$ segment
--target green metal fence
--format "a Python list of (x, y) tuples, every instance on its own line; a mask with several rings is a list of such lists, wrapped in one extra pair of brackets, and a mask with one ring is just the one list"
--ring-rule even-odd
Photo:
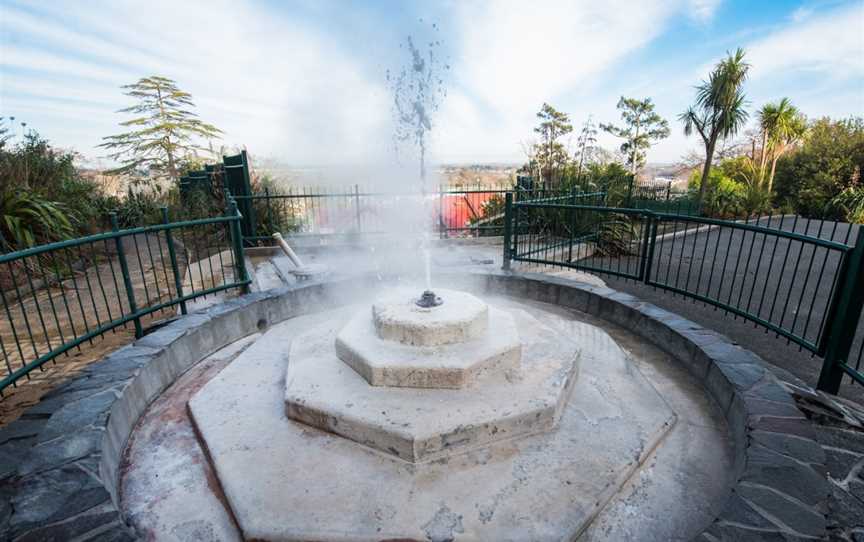
[(394, 230), (397, 207), (418, 205), (424, 197), (427, 201), (425, 205), (434, 231), (442, 238), (500, 236), (503, 232), (505, 194), (512, 193), (519, 199), (578, 202), (588, 204), (605, 205), (606, 192), (582, 192), (551, 190), (466, 189), (441, 187), (424, 195), (386, 191), (356, 185), (349, 187), (294, 187), (276, 195), (267, 190), (262, 194), (234, 196), (241, 205), (247, 205), (255, 217), (254, 234), (244, 236), (251, 242), (270, 242), (272, 233), (276, 231), (298, 235), (375, 234)]
[(843, 375), (863, 384), (862, 357), (864, 350), (864, 322), (861, 317), (864, 294), (864, 232), (852, 235), (854, 227), (846, 224), (838, 234), (838, 223), (833, 224), (833, 231), (813, 230), (810, 223), (796, 217), (736, 222), (642, 210), (533, 201), (514, 202), (509, 196), (505, 204), (504, 268), (514, 261), (566, 267), (630, 279), (718, 307), (733, 317), (747, 319), (825, 359), (818, 388), (837, 394)]
[(146, 324), (161, 315), (170, 315), (178, 310), (185, 314), (189, 303), (220, 291), (237, 288), (245, 289), (250, 282), (243, 261), (242, 234), (240, 230), (241, 216), (232, 200), (225, 216), (171, 223), (164, 208), (162, 224), (119, 230), (116, 217), (112, 215), (113, 231), (40, 246), (0, 256), (0, 352), (3, 362), (0, 372), (0, 392), (51, 362), (56, 362), (121, 327), (133, 326), (136, 338), (142, 336)]

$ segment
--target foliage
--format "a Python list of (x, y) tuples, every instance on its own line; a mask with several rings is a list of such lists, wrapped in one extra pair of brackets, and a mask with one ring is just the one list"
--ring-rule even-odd
[(605, 164), (592, 163), (588, 165), (582, 179), (581, 185), (577, 188), (587, 192), (601, 191), (606, 193), (607, 206), (618, 207), (626, 206), (634, 176), (620, 164), (615, 162)]
[(597, 135), (597, 130), (594, 124), (591, 116), (589, 116), (585, 123), (584, 123), (577, 141), (577, 149), (575, 155), (579, 157), (576, 166), (576, 173), (577, 183), (581, 178), (586, 158), (591, 161), (596, 153)]
[(36, 245), (41, 241), (48, 241), (68, 238), (72, 236), (74, 230), (62, 203), (50, 201), (36, 193), (18, 188), (13, 188), (0, 193), (0, 232), (4, 250), (22, 249)]
[(706, 190), (711, 184), (709, 178), (713, 157), (718, 140), (733, 137), (746, 122), (748, 115), (745, 109), (746, 103), (742, 86), (747, 77), (750, 65), (744, 61), (745, 51), (739, 48), (717, 64), (707, 80), (700, 83), (697, 87), (696, 103), (678, 117), (684, 124), (684, 132), (688, 137), (695, 131), (700, 135), (705, 146), (705, 159), (699, 187), (698, 198), (700, 205), (704, 203)]
[[(278, 203), (263, 198), (253, 200), (253, 206), (256, 219), (256, 236), (271, 236), (275, 231), (286, 235), (301, 230), (303, 225), (301, 217), (302, 213), (299, 209), (294, 207), (296, 200), (288, 200)], [(251, 182), (252, 193), (262, 195), (266, 193), (275, 194), (279, 192), (277, 182), (267, 174), (259, 176), (253, 174)]]
[[(792, 103), (789, 99), (784, 97), (779, 102), (765, 104), (758, 113), (759, 125), (762, 136), (762, 147), (760, 155), (759, 178), (761, 182), (767, 181), (767, 192), (771, 191), (775, 175), (777, 162), (781, 156), (794, 147), (805, 136), (807, 129), (806, 119)], [(770, 173), (767, 172), (767, 163), (770, 158), (771, 164)]]
[(477, 227), (481, 236), (488, 235), (500, 235), (503, 231), (505, 207), (506, 200), (502, 195), (496, 194), (483, 202), (480, 207), (478, 216), (469, 218), (469, 227)]
[(638, 233), (633, 220), (630, 216), (617, 214), (611, 214), (597, 225), (595, 241), (595, 255), (600, 256), (619, 256), (631, 253), (633, 248), (633, 242), (638, 239)]
[[(733, 179), (724, 173), (723, 168), (712, 168), (709, 172), (708, 181), (709, 189), (705, 193), (705, 198), (702, 203), (704, 214), (720, 218), (731, 218), (739, 216), (745, 212), (748, 191), (747, 183)], [(700, 172), (694, 170), (688, 182), (688, 187), (691, 192), (698, 193), (702, 182), (702, 176)]]
[(547, 188), (560, 179), (561, 172), (566, 168), (569, 162), (569, 156), (567, 150), (560, 141), (560, 137), (572, 132), (573, 128), (568, 115), (557, 110), (545, 102), (536, 116), (540, 120), (540, 124), (534, 128), (535, 133), (540, 135), (541, 141), (533, 146), (531, 161), (536, 165)]
[(850, 186), (845, 189), (832, 200), (831, 204), (840, 211), (847, 221), (860, 224), (864, 224), (864, 187), (858, 182), (855, 186)]
[(135, 99), (137, 103), (119, 111), (136, 116), (119, 124), (133, 130), (103, 138), (104, 142), (100, 146), (111, 151), (108, 157), (121, 163), (120, 167), (113, 169), (108, 173), (119, 173), (143, 169), (156, 176), (166, 176), (178, 181), (185, 162), (197, 159), (197, 152), (209, 150), (194, 143), (196, 138), (210, 139), (218, 137), (221, 131), (214, 126), (198, 119), (196, 114), (190, 110), (195, 107), (190, 94), (178, 88), (173, 80), (159, 76), (149, 76), (122, 88), (127, 89), (126, 95)]
[(77, 231), (86, 231), (92, 216), (92, 209), (87, 196), (94, 192), (92, 185), (79, 177), (73, 164), (74, 154), (54, 149), (34, 131), (30, 131), (21, 142), (11, 147), (7, 146), (8, 140), (0, 138), (0, 213), (0, 231), (4, 250), (16, 249), (70, 237)]
[(647, 151), (651, 146), (652, 142), (667, 138), (670, 132), (668, 122), (654, 111), (654, 105), (650, 97), (643, 100), (631, 98), (626, 98), (622, 96), (617, 105), (624, 123), (621, 128), (612, 124), (600, 124), (601, 129), (617, 137), (625, 139), (619, 150), (627, 157), (627, 164), (634, 175), (644, 165)]
[(775, 185), (778, 201), (789, 202), (803, 216), (842, 219), (848, 218), (849, 209), (838, 196), (848, 189), (858, 186), (861, 173), (864, 168), (864, 117), (855, 117), (841, 120), (822, 118), (811, 123), (806, 137), (798, 149), (778, 159)]

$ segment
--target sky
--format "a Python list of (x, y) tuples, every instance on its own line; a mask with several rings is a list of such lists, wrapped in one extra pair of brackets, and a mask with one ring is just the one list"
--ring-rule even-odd
[[(291, 166), (346, 165), (392, 161), (392, 91), (385, 76), (409, 62), (404, 40), (410, 35), (422, 47), (433, 40), (448, 69), (440, 71), (447, 93), (432, 121), (430, 152), (433, 161), (444, 163), (521, 162), (534, 137), (535, 115), (545, 101), (569, 115), (576, 129), (590, 116), (597, 122), (618, 122), (618, 97), (652, 98), (660, 115), (669, 120), (672, 134), (649, 150), (648, 162), (673, 163), (701, 143), (685, 136), (677, 116), (693, 101), (694, 87), (727, 52), (743, 46), (753, 68), (745, 87), (752, 117), (762, 104), (787, 96), (809, 117), (864, 115), (864, 1), (609, 0), (483, 1), (457, 0), (434, 2), (292, 0), (189, 0), (24, 2), (0, 0), (0, 116), (20, 120), (58, 146), (75, 150), (95, 164), (106, 164), (100, 138), (120, 132), (120, 109), (131, 104), (120, 87), (152, 74), (168, 77), (193, 95), (200, 117), (224, 130), (222, 144)], [(613, 150), (621, 141), (602, 132), (598, 143)]]

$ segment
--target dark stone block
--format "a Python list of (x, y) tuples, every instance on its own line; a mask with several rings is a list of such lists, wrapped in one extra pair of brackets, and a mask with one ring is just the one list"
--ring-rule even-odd
[(15, 535), (26, 532), (35, 527), (57, 522), (77, 515), (98, 505), (109, 502), (110, 496), (100, 482), (75, 465), (67, 465), (60, 468), (30, 476), (21, 480), (18, 491), (12, 499), (12, 505), (15, 511), (10, 522), (10, 528)]
[(715, 361), (715, 366), (732, 386), (736, 393), (742, 393), (750, 389), (764, 378), (767, 371), (763, 365), (759, 364), (747, 364), (739, 363), (729, 364), (719, 361)]
[(119, 514), (110, 503), (109, 504), (96, 507), (84, 513), (65, 521), (38, 527), (27, 532), (19, 537), (15, 542), (64, 542), (86, 534), (118, 520)]
[(8, 424), (0, 429), (0, 445), (13, 440), (25, 438), (36, 437), (46, 424), (46, 420), (32, 420), (18, 419)]
[(824, 426), (814, 426), (817, 441), (824, 446), (828, 446), (847, 450), (864, 455), (864, 433), (836, 427)]
[(47, 419), (55, 412), (67, 404), (98, 392), (100, 390), (86, 389), (75, 391), (69, 391), (63, 394), (47, 398), (45, 396), (36, 404), (30, 407), (22, 414), (21, 419), (41, 419), (47, 423)]
[(736, 492), (753, 506), (760, 508), (781, 522), (802, 535), (816, 537), (824, 537), (826, 530), (826, 522), (824, 514), (813, 508), (805, 506), (779, 493), (767, 488), (746, 484), (737, 486)]
[(860, 478), (854, 478), (849, 481), (849, 493), (854, 496), (861, 501), (864, 502), (864, 481)]
[(67, 404), (62, 408), (54, 413), (45, 425), (38, 438), (38, 442), (46, 442), (61, 436), (67, 435), (85, 428), (104, 424), (110, 408), (117, 399), (117, 394), (112, 390), (107, 390), (88, 396)]
[(857, 465), (860, 461), (864, 460), (864, 456), (845, 450), (838, 449), (838, 448), (829, 447), (824, 449), (824, 453), (826, 457), (825, 464), (829, 476), (835, 480), (844, 480), (852, 468)]
[(559, 294), (558, 304), (564, 307), (578, 310), (583, 312), (587, 311), (588, 302), (589, 298), (589, 294), (576, 286), (561, 287), (562, 288)]
[(829, 532), (833, 530), (839, 530), (844, 531), (853, 528), (860, 528), (864, 531), (864, 501), (855, 497), (834, 484), (828, 506), (828, 526)]
[(75, 460), (85, 457), (98, 451), (104, 431), (96, 428), (73, 430), (66, 434), (48, 442), (38, 444), (31, 449), (25, 461), (19, 466), (18, 474), (23, 476), (55, 468)]
[(778, 527), (755, 510), (743, 499), (737, 494), (733, 492), (724, 507), (718, 518), (723, 521), (767, 530), (778, 529)]
[(128, 527), (118, 522), (115, 526), (109, 529), (101, 531), (97, 534), (83, 538), (82, 537), (82, 542), (133, 542), (139, 539), (131, 531)]
[(812, 422), (801, 416), (793, 418), (770, 416), (764, 416), (752, 417), (749, 421), (749, 427), (753, 430), (761, 430), (770, 432), (785, 433), (792, 434), (813, 440), (818, 440)]
[(827, 500), (829, 492), (829, 486), (823, 474), (812, 468), (780, 454), (760, 444), (754, 444), (747, 449), (747, 462), (742, 480), (771, 488), (796, 499), (811, 506), (823, 506)]
[(745, 396), (774, 402), (779, 405), (787, 405), (797, 413), (789, 416), (803, 416), (793, 398), (779, 382), (772, 376), (767, 376), (764, 379), (745, 392)]
[(819, 444), (813, 440), (793, 435), (760, 431), (753, 431), (749, 434), (752, 441), (779, 453), (807, 463), (813, 463), (824, 464), (826, 456), (825, 453)]
[(31, 438), (12, 440), (0, 446), (0, 481), (16, 474), (21, 463), (29, 456), (31, 449), (36, 441), (36, 437), (29, 437)]
[(803, 540), (803, 538), (797, 537), (790, 537), (787, 533), (783, 533), (778, 530), (749, 529), (743, 526), (720, 523), (716, 523), (703, 533), (708, 536), (707, 540), (729, 542), (785, 542)]
[[(786, 394), (787, 401), (775, 401), (773, 396), (769, 399), (761, 397), (757, 390), (762, 384), (759, 384), (744, 394), (740, 394), (736, 396), (735, 401), (740, 401), (749, 416), (764, 416), (798, 418), (803, 418), (802, 414), (795, 405), (794, 401)], [(778, 390), (783, 393), (786, 393), (779, 384), (775, 383), (771, 385), (772, 390)], [(777, 399), (783, 399), (778, 393)]]

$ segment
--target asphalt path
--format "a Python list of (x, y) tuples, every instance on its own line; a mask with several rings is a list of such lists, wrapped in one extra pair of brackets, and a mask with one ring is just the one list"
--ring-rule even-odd
[[(825, 316), (836, 288), (836, 274), (840, 261), (840, 252), (797, 240), (730, 228), (697, 229), (691, 224), (688, 229), (658, 237), (651, 276), (655, 282), (705, 296), (759, 317), (780, 327), (807, 341), (815, 343), (825, 332)], [(767, 362), (791, 373), (815, 387), (823, 360), (788, 339), (722, 308), (636, 281), (605, 275), (609, 287), (629, 293), (724, 334), (763, 357)], [(855, 225), (785, 216), (761, 219), (759, 225), (847, 244), (854, 243), (859, 227)], [(633, 257), (583, 260), (586, 264), (627, 273), (638, 271), (638, 259)], [(840, 395), (864, 404), (864, 388), (845, 377)], [(860, 358), (864, 329), (863, 317), (859, 323), (851, 356), (853, 366)]]

